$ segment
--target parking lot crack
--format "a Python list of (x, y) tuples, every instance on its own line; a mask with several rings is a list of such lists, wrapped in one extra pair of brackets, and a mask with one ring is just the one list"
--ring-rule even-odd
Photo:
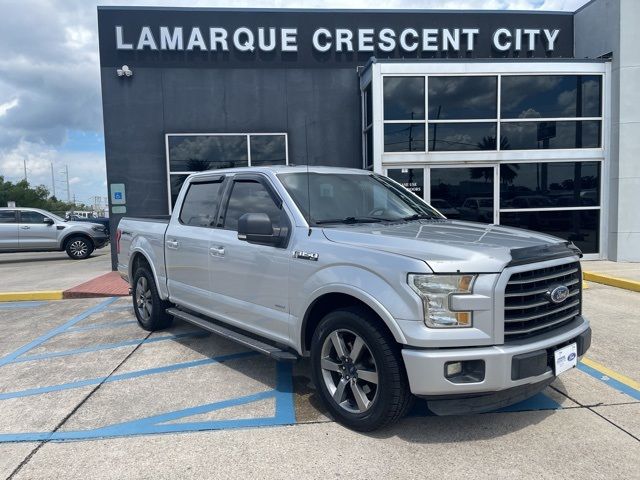
[(135, 347), (132, 351), (127, 354), (112, 370), (109, 374), (104, 377), (100, 383), (99, 383), (79, 402), (75, 406), (56, 426), (50, 433), (49, 439), (39, 442), (37, 446), (20, 462), (7, 478), (6, 480), (13, 480), (26, 464), (27, 465), (34, 456), (43, 446), (49, 442), (51, 437), (66, 424), (69, 420), (109, 379), (112, 376), (120, 369), (147, 340), (152, 334), (150, 331)]
[[(622, 427), (603, 415), (593, 409), (596, 407), (605, 406), (601, 403), (594, 405), (586, 405), (562, 391), (552, 385), (549, 386), (549, 387), (578, 405), (582, 408), (585, 408), (609, 423), (615, 427), (628, 435), (640, 443), (640, 438)], [(634, 401), (629, 403), (635, 403)]]

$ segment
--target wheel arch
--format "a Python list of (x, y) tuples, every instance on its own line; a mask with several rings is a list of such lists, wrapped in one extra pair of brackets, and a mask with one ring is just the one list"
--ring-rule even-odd
[(374, 298), (365, 292), (352, 288), (335, 286), (329, 291), (318, 292), (305, 310), (300, 331), (300, 353), (304, 354), (310, 351), (310, 344), (313, 333), (322, 318), (331, 311), (341, 308), (356, 306), (362, 308), (371, 313), (399, 344), (403, 344), (407, 342), (403, 333), (389, 312)]
[(95, 243), (92, 238), (88, 233), (84, 232), (71, 232), (62, 238), (61, 243), (61, 250), (65, 250), (69, 241), (70, 240), (75, 237), (82, 237), (90, 241), (93, 247), (95, 248)]
[(158, 278), (157, 273), (153, 264), (143, 250), (136, 249), (131, 254), (129, 262), (129, 276), (131, 288), (133, 288), (133, 280), (135, 272), (140, 265), (146, 265), (151, 272), (159, 295), (162, 300), (166, 300), (168, 298), (161, 287)]

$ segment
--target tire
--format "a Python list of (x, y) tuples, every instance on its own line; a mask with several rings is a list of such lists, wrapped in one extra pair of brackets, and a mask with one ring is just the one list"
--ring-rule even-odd
[(170, 303), (162, 300), (159, 296), (156, 284), (154, 278), (149, 269), (145, 265), (137, 268), (133, 277), (132, 298), (134, 311), (138, 322), (141, 327), (148, 331), (155, 331), (164, 329), (170, 327), (173, 322), (173, 317), (165, 312), (168, 307), (169, 309)]
[[(413, 403), (406, 374), (398, 345), (389, 333), (379, 325), (378, 319), (362, 308), (346, 308), (332, 311), (322, 319), (314, 333), (311, 345), (311, 366), (313, 379), (322, 400), (335, 419), (344, 425), (358, 431), (371, 431), (392, 425), (404, 416)], [(341, 361), (338, 348), (342, 349), (346, 355)]]
[(94, 250), (94, 245), (91, 240), (84, 236), (73, 236), (67, 240), (65, 250), (67, 254), (71, 259), (76, 260), (82, 260), (87, 258), (91, 255)]

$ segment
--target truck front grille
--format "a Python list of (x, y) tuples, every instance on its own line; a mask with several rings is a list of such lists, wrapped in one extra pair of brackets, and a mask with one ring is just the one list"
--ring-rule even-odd
[[(505, 323), (504, 327), (505, 341), (518, 339), (542, 333), (562, 326), (572, 321), (581, 311), (582, 276), (579, 261), (560, 265), (512, 274), (505, 289), (505, 309), (504, 313)], [(558, 285), (565, 285), (569, 290), (569, 294), (564, 301), (555, 304), (550, 298), (550, 291)]]

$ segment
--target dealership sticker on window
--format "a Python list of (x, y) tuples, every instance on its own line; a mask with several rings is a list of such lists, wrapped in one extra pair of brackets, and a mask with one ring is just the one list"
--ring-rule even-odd
[(554, 352), (555, 362), (555, 374), (558, 375), (576, 366), (577, 364), (577, 346), (576, 342), (559, 349)]

